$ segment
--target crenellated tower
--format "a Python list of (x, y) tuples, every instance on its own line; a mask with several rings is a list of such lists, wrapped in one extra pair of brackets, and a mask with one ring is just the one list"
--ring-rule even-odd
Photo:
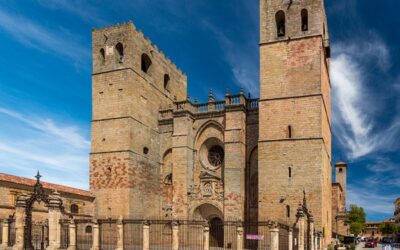
[(161, 210), (159, 200), (161, 190), (159, 182), (160, 148), (160, 132), (158, 128), (158, 112), (161, 107), (173, 106), (174, 100), (186, 100), (187, 80), (185, 75), (155, 46), (139, 31), (135, 29), (133, 23), (129, 23), (92, 31), (93, 74), (92, 79), (92, 91), (93, 113), (91, 139), (90, 172), (90, 189), (96, 196), (96, 206), (95, 217), (102, 218), (123, 216), (125, 218), (140, 218), (160, 216), (156, 212)]
[(303, 190), (306, 194), (307, 202), (313, 213), (316, 229), (323, 232), (325, 246), (330, 243), (331, 237), (331, 91), (329, 72), (329, 61), (330, 53), (327, 22), (323, 0), (260, 0), (260, 88), (258, 161), (259, 171), (259, 220), (271, 219), (293, 224), (296, 219), (296, 210), (303, 197)]

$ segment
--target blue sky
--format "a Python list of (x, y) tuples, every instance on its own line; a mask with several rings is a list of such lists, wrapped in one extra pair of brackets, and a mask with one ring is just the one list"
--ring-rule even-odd
[[(91, 93), (91, 28), (131, 20), (188, 75), (189, 96), (205, 100), (210, 87), (221, 99), (227, 86), (238, 93), (240, 87), (258, 97), (259, 58), (258, 54), (259, 26), (258, 0), (137, 0), (133, 1), (97, 0), (0, 0), (0, 135), (0, 172), (32, 177), (39, 168), (45, 180), (88, 189), (88, 156), (90, 147)], [(331, 74), (333, 90), (333, 161), (346, 160), (349, 164), (348, 204), (355, 203), (365, 207), (369, 220), (380, 220), (393, 214), (393, 200), (400, 195), (399, 147), (400, 123), (400, 70), (399, 53), (400, 33), (396, 31), (400, 23), (397, 11), (400, 7), (400, 2), (393, 0), (378, 1), (368, 0), (326, 0), (332, 49)]]

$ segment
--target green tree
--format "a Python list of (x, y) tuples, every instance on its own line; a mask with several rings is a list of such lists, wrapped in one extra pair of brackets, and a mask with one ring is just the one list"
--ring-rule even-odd
[(366, 219), (366, 213), (365, 213), (363, 208), (356, 205), (350, 205), (350, 210), (347, 212), (346, 217), (346, 222), (349, 226), (350, 232), (355, 235), (359, 235), (366, 227), (366, 223), (365, 225)]
[(379, 231), (384, 235), (390, 235), (399, 233), (399, 226), (393, 223), (384, 223), (379, 226)]

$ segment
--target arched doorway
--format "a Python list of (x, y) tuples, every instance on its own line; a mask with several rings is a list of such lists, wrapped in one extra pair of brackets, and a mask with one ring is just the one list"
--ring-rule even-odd
[(223, 215), (220, 209), (215, 206), (211, 204), (202, 204), (195, 209), (193, 213), (193, 218), (196, 220), (204, 220), (208, 221), (210, 228), (210, 232), (209, 243), (210, 247), (224, 247), (224, 223), (222, 219)]
[(210, 247), (224, 247), (224, 225), (222, 219), (215, 217), (209, 221), (210, 229)]

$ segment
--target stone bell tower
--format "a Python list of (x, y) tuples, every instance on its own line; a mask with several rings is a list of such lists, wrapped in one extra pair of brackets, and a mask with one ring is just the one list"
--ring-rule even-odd
[(330, 243), (331, 237), (331, 89), (329, 73), (329, 63), (330, 51), (326, 16), (323, 0), (260, 0), (260, 90), (259, 121), (259, 220), (267, 219), (276, 220), (288, 223), (294, 223), (296, 219), (296, 210), (305, 190), (308, 207), (314, 215), (316, 230), (324, 232), (324, 246)]
[(186, 100), (186, 76), (148, 39), (144, 37), (142, 32), (137, 30), (132, 23), (108, 27), (103, 29), (93, 30), (92, 35), (93, 64), (92, 89), (93, 115), (91, 131), (90, 180), (90, 189), (96, 196), (95, 216), (99, 218), (116, 218), (120, 216), (134, 219), (160, 216), (160, 203), (156, 202), (161, 192), (159, 178), (161, 153), (160, 152), (160, 132), (158, 128), (158, 111), (161, 106), (165, 107), (172, 106), (175, 100)]

